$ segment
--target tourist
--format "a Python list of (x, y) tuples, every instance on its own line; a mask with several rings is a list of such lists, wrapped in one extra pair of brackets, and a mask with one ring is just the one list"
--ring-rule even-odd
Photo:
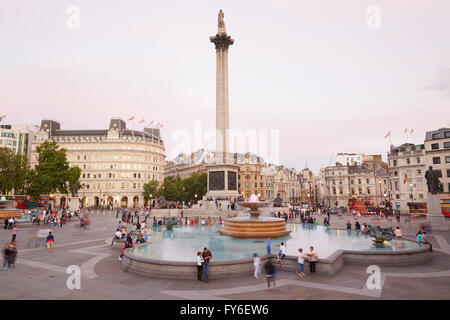
[(314, 218), (313, 223), (315, 225), (319, 224), (318, 223), (316, 219), (317, 218)]
[(260, 267), (261, 261), (259, 257), (258, 257), (257, 253), (254, 253), (253, 257), (254, 271), (254, 278), (257, 279), (261, 273), (261, 265)]
[(54, 250), (54, 236), (53, 236), (51, 231), (50, 231), (46, 239), (46, 243), (48, 251), (49, 252), (53, 252)]
[(347, 225), (347, 230), (351, 230), (351, 224), (350, 220), (348, 220)]
[(367, 225), (368, 224), (364, 223), (363, 224), (361, 227), (361, 231), (366, 231), (367, 229)]
[(204, 218), (202, 218), (201, 223), (202, 226), (205, 226), (206, 224), (206, 222)]
[(427, 233), (428, 232), (424, 231), (421, 238), (422, 243), (428, 244), (430, 247), (430, 252), (433, 252), (432, 248), (432, 244), (429, 242)]
[(204, 281), (207, 282), (208, 282), (208, 275), (210, 259), (212, 259), (212, 255), (211, 251), (208, 250), (206, 246), (202, 254), (203, 262), (203, 273)]
[(420, 230), (416, 235), (417, 242), (420, 243), (421, 243), (422, 233)]
[(14, 221), (14, 219), (13, 218), (9, 218), (8, 221), (8, 229), (11, 230), (13, 229)]
[(318, 258), (316, 252), (315, 252), (313, 247), (311, 246), (310, 248), (310, 252), (306, 254), (308, 257), (309, 258), (310, 270), (311, 273), (315, 273), (315, 265)]
[(129, 247), (133, 247), (133, 241), (131, 235), (131, 233), (129, 233), (126, 238), (126, 246)]
[(394, 232), (395, 237), (400, 238), (402, 237), (402, 232), (400, 228), (401, 227), (396, 227), (395, 231)]
[(12, 238), (11, 242), (15, 242), (18, 230), (18, 229), (17, 225), (15, 225), (12, 232)]
[(280, 268), (282, 268), (284, 267), (283, 260), (284, 256), (285, 258), (286, 248), (286, 247), (283, 242), (280, 245), (278, 256), (278, 260), (276, 261), (280, 261)]
[(270, 255), (271, 251), (271, 237), (268, 237), (266, 243), (267, 254)]
[(3, 250), (3, 255), (4, 259), (3, 264), (3, 271), (9, 271), (11, 270), (12, 256), (12, 252), (10, 243), (6, 243), (6, 244)]
[(304, 259), (305, 255), (303, 253), (303, 249), (301, 248), (299, 249), (298, 250), (298, 259), (299, 269), (297, 275), (301, 277), (303, 277), (305, 275), (304, 272)]
[(361, 230), (361, 226), (359, 222), (357, 220), (355, 223), (355, 230), (360, 231)]
[(267, 290), (271, 290), (270, 285), (271, 282), (273, 282), (273, 288), (274, 290), (276, 285), (275, 280), (276, 271), (275, 268), (270, 260), (268, 260), (264, 265), (264, 270), (265, 268), (267, 282), (268, 288)]
[(8, 219), (5, 219), (4, 222), (4, 229), (7, 230), (8, 226)]
[(204, 261), (202, 255), (202, 254), (199, 250), (197, 253), (197, 273), (198, 281), (202, 281), (202, 272), (203, 266), (202, 266)]
[(10, 245), (10, 249), (11, 265), (13, 267), (15, 267), (15, 263), (17, 256), (17, 251), (16, 242), (14, 241), (12, 241)]
[(148, 240), (148, 235), (146, 231), (144, 231), (143, 240), (143, 242), (147, 242)]
[(122, 233), (119, 228), (118, 230), (117, 228), (116, 232), (113, 237), (112, 240), (111, 246), (115, 245), (114, 244), (114, 240), (117, 240), (122, 238)]

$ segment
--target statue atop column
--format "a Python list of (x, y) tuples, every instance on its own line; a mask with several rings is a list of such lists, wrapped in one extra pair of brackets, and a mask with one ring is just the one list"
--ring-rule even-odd
[(429, 166), (429, 170), (426, 171), (425, 177), (427, 181), (428, 188), (428, 192), (432, 193), (433, 194), (437, 194), (439, 188), (440, 182), (438, 174), (433, 168), (432, 166)]
[(225, 24), (224, 21), (224, 14), (222, 10), (220, 10), (218, 16), (218, 34), (226, 34)]

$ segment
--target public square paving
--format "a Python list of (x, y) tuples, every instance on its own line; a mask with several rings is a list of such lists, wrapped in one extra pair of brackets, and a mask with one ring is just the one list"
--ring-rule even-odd
[[(277, 272), (277, 290), (267, 291), (264, 276), (257, 280), (251, 275), (245, 277), (211, 280), (207, 283), (189, 280), (156, 279), (125, 272), (121, 267), (118, 258), (121, 248), (109, 246), (113, 232), (118, 221), (113, 213), (93, 214), (89, 230), (80, 230), (78, 220), (52, 230), (55, 236), (55, 252), (48, 253), (46, 247), (35, 247), (35, 237), (38, 227), (20, 229), (17, 238), (19, 252), (15, 269), (0, 272), (0, 299), (201, 299), (253, 299), (257, 300), (276, 299), (342, 299), (346, 300), (363, 299), (450, 299), (450, 232), (433, 232), (431, 239), (434, 251), (432, 262), (419, 266), (391, 267), (382, 267), (382, 290), (368, 290), (365, 285), (368, 276), (365, 266), (347, 265), (333, 276), (316, 274), (299, 279), (294, 272)], [(66, 282), (69, 275), (65, 273), (68, 265), (78, 265), (81, 269), (81, 289), (67, 289)], [(405, 238), (413, 239), (423, 220), (419, 219), (406, 224), (402, 219), (401, 226)], [(347, 220), (356, 221), (353, 216), (336, 217), (331, 218), (331, 227), (344, 229)], [(388, 220), (374, 221), (372, 217), (359, 217), (358, 221), (396, 226), (397, 222)], [(11, 239), (11, 230), (2, 229), (0, 231), (0, 239), (4, 244)], [(323, 217), (318, 217), (318, 221), (322, 223)], [(47, 225), (40, 228), (48, 229)]]

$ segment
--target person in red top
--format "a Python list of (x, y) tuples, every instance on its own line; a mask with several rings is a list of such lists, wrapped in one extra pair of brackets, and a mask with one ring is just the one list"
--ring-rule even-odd
[(208, 274), (210, 259), (212, 259), (212, 255), (211, 251), (208, 250), (206, 246), (202, 254), (203, 262), (203, 276), (204, 282), (208, 282)]

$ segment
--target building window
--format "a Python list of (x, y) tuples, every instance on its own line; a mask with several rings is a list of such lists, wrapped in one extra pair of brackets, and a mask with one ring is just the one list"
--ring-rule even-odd
[(393, 166), (397, 166), (397, 160), (393, 160)]
[(433, 157), (433, 164), (440, 164), (441, 163), (440, 158), (441, 157)]
[(406, 158), (406, 163), (409, 164), (410, 164), (410, 158)]
[(435, 144), (431, 144), (431, 148), (432, 150), (436, 150), (439, 149), (439, 144), (437, 143), (433, 143)]
[(444, 144), (444, 148), (450, 148), (450, 141), (446, 142), (444, 142), (443, 146)]
[(422, 170), (421, 172), (421, 169), (418, 169), (417, 172), (417, 174), (421, 174)]
[(445, 158), (445, 162), (448, 163), (450, 163), (450, 156), (446, 156)]
[(361, 184), (361, 179), (358, 179), (358, 184)]
[(435, 139), (439, 139), (440, 137), (440, 133), (434, 133), (432, 136), (433, 141)]
[(351, 184), (354, 184), (354, 180), (352, 178), (351, 180)]
[(450, 131), (446, 131), (444, 134), (445, 138), (449, 138), (450, 136)]
[(366, 183), (369, 184), (370, 182), (370, 180), (368, 179), (366, 179)]
[(370, 188), (368, 186), (367, 190), (367, 194), (371, 195), (370, 194)]
[(416, 160), (419, 165), (421, 163), (420, 158), (421, 157), (417, 157)]
[(450, 177), (450, 169), (447, 169), (447, 177)]

